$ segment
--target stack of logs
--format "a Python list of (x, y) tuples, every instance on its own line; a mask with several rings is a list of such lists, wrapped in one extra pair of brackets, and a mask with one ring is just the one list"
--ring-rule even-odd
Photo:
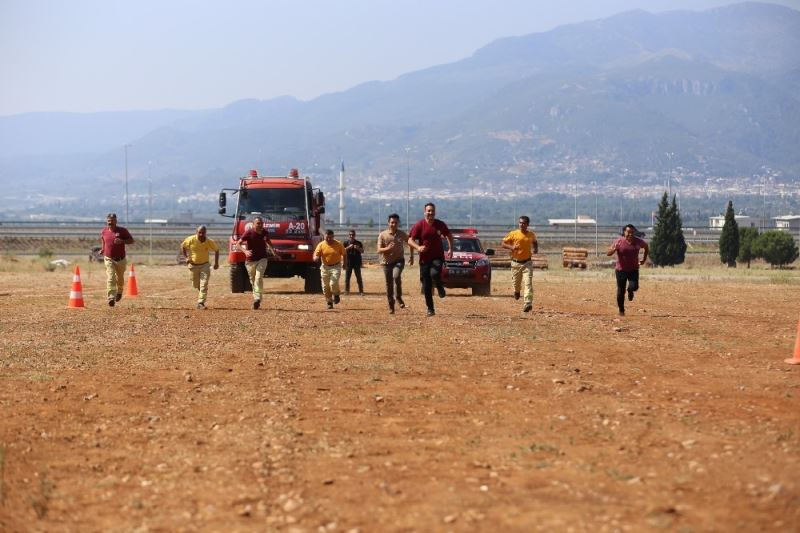
[[(493, 268), (511, 268), (511, 260), (510, 256), (497, 254), (499, 255), (490, 256), (490, 261)], [(544, 254), (533, 254), (531, 259), (532, 263), (532, 268), (537, 269), (548, 269), (548, 257)]]
[(564, 268), (577, 268), (586, 269), (588, 262), (588, 249), (584, 248), (564, 247), (562, 250), (562, 264)]

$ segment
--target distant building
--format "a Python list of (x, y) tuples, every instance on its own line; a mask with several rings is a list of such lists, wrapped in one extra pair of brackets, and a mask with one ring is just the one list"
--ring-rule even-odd
[[(555, 227), (564, 226), (573, 227), (576, 225), (576, 221), (573, 217), (568, 219), (548, 219), (548, 224)], [(577, 221), (577, 226), (592, 226), (596, 225), (596, 221), (590, 217), (579, 215)]]
[(773, 219), (775, 222), (775, 228), (783, 230), (800, 230), (800, 215), (785, 215), (781, 216), (775, 217)]
[[(762, 228), (762, 219), (758, 217), (752, 217), (745, 215), (735, 215), (735, 221), (739, 227), (745, 227)], [(725, 222), (725, 216), (722, 215), (716, 216), (709, 217), (709, 229), (722, 230)]]

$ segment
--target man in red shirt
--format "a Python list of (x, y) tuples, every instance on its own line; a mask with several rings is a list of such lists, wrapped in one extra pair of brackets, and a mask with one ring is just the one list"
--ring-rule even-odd
[[(634, 300), (634, 293), (639, 289), (639, 266), (645, 264), (649, 254), (649, 245), (642, 239), (635, 236), (636, 230), (633, 225), (627, 224), (623, 231), (623, 237), (618, 238), (607, 250), (607, 256), (612, 256), (616, 251), (617, 257), (615, 270), (617, 286), (617, 303), (620, 316), (624, 316), (624, 296), (627, 284), (628, 301)], [(644, 249), (643, 258), (639, 259), (639, 249)]]
[(411, 248), (418, 251), (419, 255), (420, 275), (427, 308), (427, 316), (435, 315), (432, 293), (433, 286), (435, 285), (440, 298), (444, 298), (446, 294), (441, 280), (441, 276), (445, 255), (442, 243), (442, 238), (446, 238), (449, 245), (447, 253), (448, 258), (452, 256), (453, 240), (448, 227), (443, 221), (435, 218), (435, 206), (432, 202), (425, 205), (424, 217), (410, 229), (408, 243)]
[(126, 228), (117, 225), (117, 217), (115, 213), (108, 213), (106, 219), (107, 225), (101, 232), (100, 237), (107, 277), (107, 293), (108, 305), (112, 307), (121, 300), (124, 283), (124, 274), (127, 262), (125, 245), (133, 244), (134, 240)]
[(253, 309), (259, 309), (263, 291), (263, 280), (268, 264), (268, 256), (276, 256), (268, 231), (264, 226), (264, 222), (262, 216), (255, 216), (251, 228), (247, 229), (237, 242), (238, 246), (243, 250), (246, 256), (246, 265), (252, 286), (253, 300)]

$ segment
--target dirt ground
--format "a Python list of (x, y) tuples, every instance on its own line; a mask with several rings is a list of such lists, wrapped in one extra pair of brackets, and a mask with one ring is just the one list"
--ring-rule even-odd
[(612, 271), (535, 272), (535, 311), (526, 315), (512, 296), (508, 271), (496, 270), (492, 297), (476, 298), (459, 289), (436, 301), (438, 315), (426, 319), (415, 267), (404, 272), (407, 308), (388, 315), (379, 268), (365, 269), (367, 296), (347, 295), (334, 311), (326, 311), (323, 296), (301, 294), (302, 280), (268, 280), (263, 308), (253, 312), (249, 295), (229, 294), (226, 267), (213, 274), (207, 310), (194, 310), (194, 294), (184, 267), (136, 265), (139, 297), (123, 299), (113, 310), (104, 303), (104, 273), (99, 265), (83, 264), (82, 281), (86, 309), (66, 309), (72, 278), (71, 267), (46, 273), (23, 268), (0, 273), (0, 531), (638, 531), (797, 531), (800, 524), (800, 369), (782, 362), (792, 355), (800, 306), (800, 275), (732, 275), (725, 271), (647, 271), (625, 318), (616, 317)]

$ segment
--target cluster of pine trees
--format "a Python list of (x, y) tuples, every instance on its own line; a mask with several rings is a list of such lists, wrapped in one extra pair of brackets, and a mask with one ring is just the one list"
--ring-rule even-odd
[(792, 235), (784, 231), (772, 230), (759, 234), (758, 229), (747, 227), (739, 228), (736, 221), (732, 201), (729, 201), (726, 211), (725, 220), (719, 242), (720, 260), (729, 267), (736, 267), (738, 261), (746, 262), (749, 269), (752, 259), (762, 258), (771, 265), (780, 268), (793, 262), (800, 256), (800, 251), (794, 241)]
[[(739, 228), (736, 222), (732, 201), (729, 201), (725, 216), (725, 221), (719, 241), (720, 260), (730, 267), (736, 267), (737, 261), (746, 262), (749, 269), (752, 260), (762, 258), (771, 265), (780, 268), (793, 262), (800, 257), (800, 250), (789, 232), (772, 230), (759, 233), (758, 229), (747, 227)], [(672, 266), (684, 263), (687, 246), (683, 233), (681, 216), (676, 204), (675, 195), (670, 201), (666, 192), (659, 203), (653, 236), (650, 242), (650, 258), (655, 266)]]

